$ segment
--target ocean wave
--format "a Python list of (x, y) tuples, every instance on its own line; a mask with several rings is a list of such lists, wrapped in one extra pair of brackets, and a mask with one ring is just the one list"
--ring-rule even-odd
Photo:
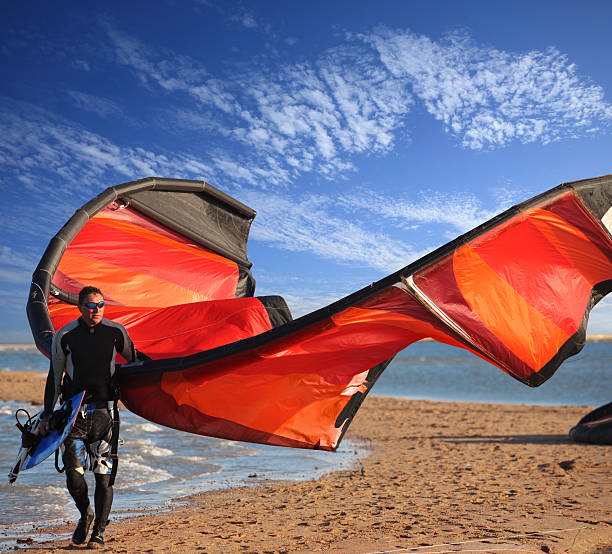
[(172, 474), (165, 470), (156, 468), (124, 458), (121, 458), (119, 474), (120, 475), (114, 488), (121, 489), (126, 489), (169, 480), (175, 478)]
[(170, 449), (161, 447), (152, 440), (150, 439), (144, 439), (132, 438), (126, 440), (126, 445), (129, 446), (130, 450), (134, 450), (140, 454), (155, 456), (169, 456), (174, 455), (174, 451)]
[(64, 497), (68, 497), (68, 493), (66, 487), (60, 486), (48, 485), (50, 486), (37, 487), (33, 492), (34, 495), (39, 495), (43, 496), (52, 495), (58, 495)]
[[(17, 409), (22, 408), (27, 410), (31, 416), (35, 415), (41, 410), (41, 406), (37, 406), (29, 403), (20, 402), (16, 401), (11, 401), (9, 402), (0, 404), (0, 416), (14, 416)], [(25, 420), (25, 414), (24, 417)]]
[(155, 433), (165, 431), (162, 427), (156, 424), (148, 422), (142, 423), (129, 423), (123, 426), (125, 432), (130, 433)]
[[(258, 447), (239, 442), (221, 439), (216, 439), (215, 448), (217, 451), (225, 449), (232, 450), (231, 457), (240, 456), (253, 456), (261, 453), (261, 451)], [(225, 453), (219, 455), (222, 457), (228, 455)], [(211, 458), (218, 457), (220, 456), (211, 456)]]

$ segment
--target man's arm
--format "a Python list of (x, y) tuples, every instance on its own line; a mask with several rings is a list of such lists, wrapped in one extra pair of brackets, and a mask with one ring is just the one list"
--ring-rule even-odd
[(125, 360), (129, 363), (136, 361), (136, 353), (134, 345), (126, 330), (122, 325), (118, 325), (122, 335), (122, 344), (120, 354)]
[(60, 395), (60, 388), (66, 361), (66, 356), (62, 347), (61, 340), (63, 334), (56, 333), (53, 338), (51, 352), (51, 358), (50, 367), (45, 388), (44, 405), (44, 414), (48, 417), (51, 413)]
[(66, 360), (65, 354), (61, 345), (61, 337), (59, 333), (55, 333), (52, 343), (50, 366), (46, 381), (44, 397), (44, 406), (43, 413), (41, 417), (42, 422), (38, 432), (45, 435), (48, 431), (48, 419), (51, 414), (60, 394), (60, 387)]

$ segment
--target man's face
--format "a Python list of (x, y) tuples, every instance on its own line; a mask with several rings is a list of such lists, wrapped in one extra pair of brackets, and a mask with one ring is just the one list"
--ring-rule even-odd
[[(83, 320), (87, 326), (92, 327), (98, 324), (102, 320), (104, 312), (104, 306), (98, 308), (98, 303), (104, 300), (100, 294), (89, 294), (84, 300), (83, 304), (79, 304), (78, 307), (82, 315)], [(86, 305), (90, 303), (96, 304), (92, 309)]]

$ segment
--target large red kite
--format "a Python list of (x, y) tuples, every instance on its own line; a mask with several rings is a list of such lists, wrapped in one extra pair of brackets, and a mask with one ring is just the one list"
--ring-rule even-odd
[(245, 248), (254, 211), (203, 181), (148, 178), (111, 187), (79, 209), (50, 243), (34, 275), (27, 310), (37, 348), (48, 356), (53, 332), (78, 316), (75, 296), (84, 285), (94, 284), (102, 289), (107, 301), (106, 316), (125, 325), (139, 350), (151, 359), (120, 367), (122, 400), (131, 411), (153, 422), (189, 432), (228, 439), (303, 448), (336, 449), (359, 406), (394, 354), (424, 337), (466, 349), (528, 385), (538, 386), (551, 376), (564, 359), (583, 348), (589, 311), (612, 288), (612, 175), (562, 185), (514, 207), (397, 272), (326, 307), (294, 320), (281, 297), (253, 297), (255, 286)]

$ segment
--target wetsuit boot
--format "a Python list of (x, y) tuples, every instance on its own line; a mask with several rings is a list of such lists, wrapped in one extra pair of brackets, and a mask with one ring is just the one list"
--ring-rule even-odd
[(95, 549), (104, 547), (104, 533), (106, 526), (109, 522), (108, 521), (102, 522), (95, 521), (93, 529), (88, 545), (87, 545), (89, 549)]
[(94, 512), (92, 508), (88, 506), (86, 513), (82, 515), (78, 522), (77, 526), (73, 534), (72, 538), (72, 542), (77, 545), (83, 544), (86, 540), (89, 530), (94, 519)]
[(87, 539), (88, 533), (94, 518), (94, 512), (89, 502), (87, 485), (83, 475), (82, 470), (75, 469), (66, 471), (66, 478), (68, 490), (75, 502), (77, 508), (81, 515), (72, 537), (72, 542), (77, 545), (83, 544)]
[(88, 544), (88, 548), (92, 549), (104, 547), (104, 538), (103, 536), (105, 529), (109, 522), (109, 518), (113, 497), (113, 488), (110, 484), (110, 474), (95, 474), (95, 475), (96, 482), (95, 497), (94, 499), (96, 516), (92, 533)]

